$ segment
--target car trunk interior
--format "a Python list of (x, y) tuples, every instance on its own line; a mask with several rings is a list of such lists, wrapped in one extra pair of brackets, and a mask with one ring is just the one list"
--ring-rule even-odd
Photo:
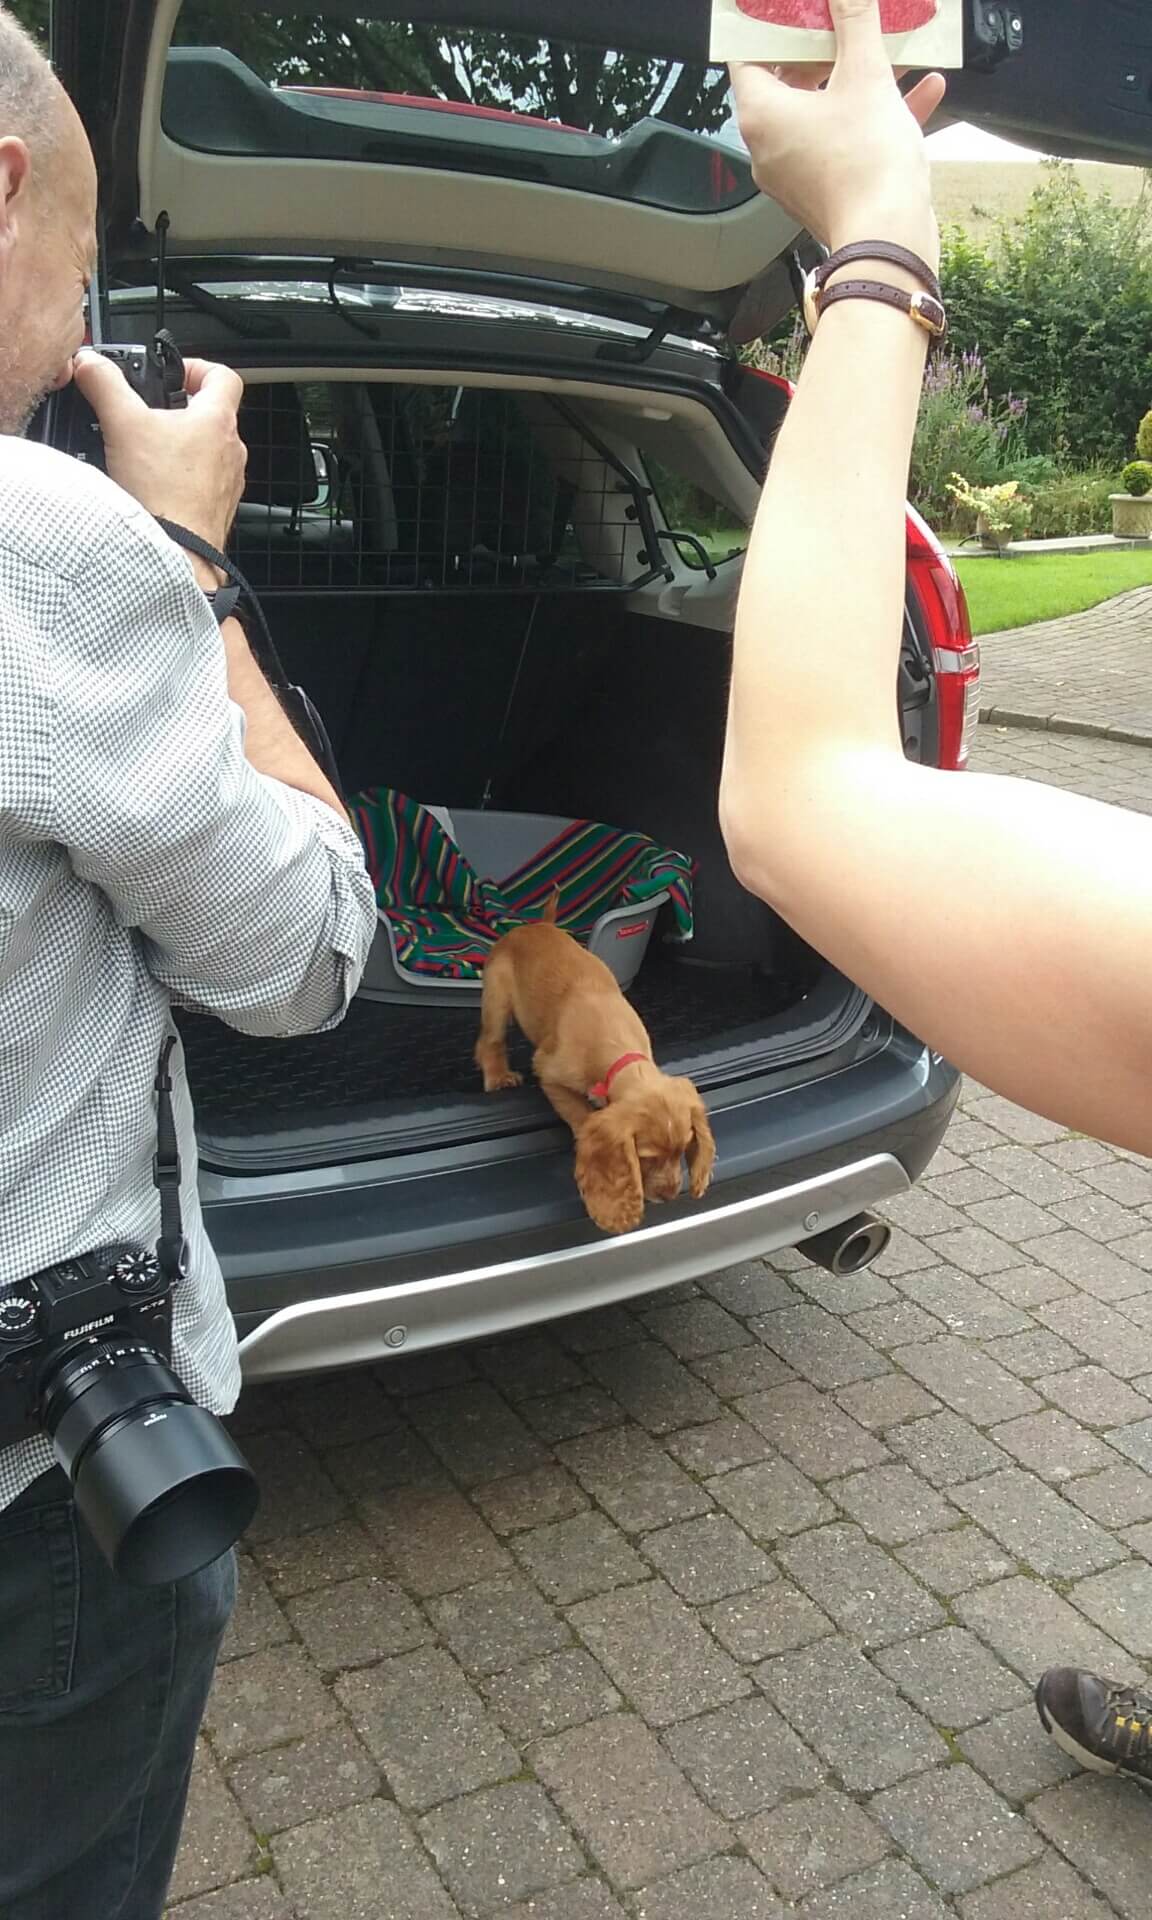
[[(818, 1052), (816, 1004), (841, 1031), (850, 988), (829, 994), (828, 970), (731, 875), (717, 819), (737, 558), (710, 575), (690, 545), (668, 581), (649, 512), (664, 520), (674, 502), (637, 492), (646, 457), (605, 410), (563, 414), (561, 441), (549, 446), (536, 423), (525, 465), (522, 396), (439, 386), (420, 390), (425, 444), (401, 456), (395, 395), (364, 385), (340, 397), (340, 420), (315, 383), (249, 390), (249, 488), (237, 535), (241, 561), (258, 589), (285, 669), (318, 703), (350, 794), (382, 785), (445, 809), (487, 809), (588, 819), (639, 832), (695, 861), (693, 940), (671, 944), (667, 907), (631, 992), (662, 1062), (712, 1085), (764, 1069), (774, 1045), (783, 1061), (802, 1030)], [(556, 1124), (533, 1089), (484, 1100), (473, 1061), (477, 1007), (386, 1003), (359, 996), (335, 1033), (283, 1042), (249, 1039), (197, 1015), (181, 1022), (206, 1156), (216, 1164), (278, 1164)], [(707, 465), (662, 417), (647, 457), (667, 496), (677, 466), (706, 480)], [(726, 448), (738, 471), (726, 515), (738, 532), (747, 471)], [(351, 446), (346, 421), (360, 415), (358, 444)], [(363, 453), (366, 419), (374, 458)]]

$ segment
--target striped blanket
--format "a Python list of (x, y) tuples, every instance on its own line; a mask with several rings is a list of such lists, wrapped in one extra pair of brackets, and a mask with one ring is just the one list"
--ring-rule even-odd
[(432, 811), (394, 789), (376, 788), (358, 794), (349, 805), (352, 819), (362, 841), (380, 909), (390, 922), (398, 964), (416, 974), (465, 980), (478, 978), (492, 945), (514, 927), (540, 917), (554, 891), (559, 891), (558, 924), (585, 941), (599, 918), (613, 907), (644, 904), (666, 891), (677, 940), (692, 938), (692, 861), (684, 854), (664, 849), (645, 836), (588, 821), (575, 821), (513, 874), (491, 878), (474, 872)]

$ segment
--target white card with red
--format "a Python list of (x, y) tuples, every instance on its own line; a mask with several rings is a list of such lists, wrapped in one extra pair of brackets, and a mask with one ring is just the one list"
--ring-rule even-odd
[[(778, 64), (829, 62), (835, 58), (835, 37), (828, 0), (712, 0), (711, 58), (717, 62), (744, 60)], [(963, 0), (881, 0), (881, 18), (893, 66), (918, 68), (957, 68), (963, 65)]]

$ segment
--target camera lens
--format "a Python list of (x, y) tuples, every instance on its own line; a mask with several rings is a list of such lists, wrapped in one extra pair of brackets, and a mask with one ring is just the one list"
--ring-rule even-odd
[(133, 1585), (149, 1586), (173, 1583), (211, 1563), (232, 1546), (254, 1516), (259, 1492), (253, 1475), (218, 1419), (194, 1403), (172, 1370), (146, 1345), (122, 1341), (96, 1342), (67, 1356), (42, 1387), (41, 1420), (61, 1465), (69, 1473), (78, 1510), (115, 1573)]

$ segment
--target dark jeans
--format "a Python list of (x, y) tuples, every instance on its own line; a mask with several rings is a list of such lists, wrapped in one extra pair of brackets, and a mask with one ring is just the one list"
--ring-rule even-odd
[(162, 1913), (184, 1813), (194, 1747), (221, 1639), (235, 1600), (235, 1567), (232, 1555), (176, 1586), (135, 1590), (112, 1575), (73, 1509), (66, 1478), (53, 1470), (0, 1515), (0, 1920), (157, 1920)]

